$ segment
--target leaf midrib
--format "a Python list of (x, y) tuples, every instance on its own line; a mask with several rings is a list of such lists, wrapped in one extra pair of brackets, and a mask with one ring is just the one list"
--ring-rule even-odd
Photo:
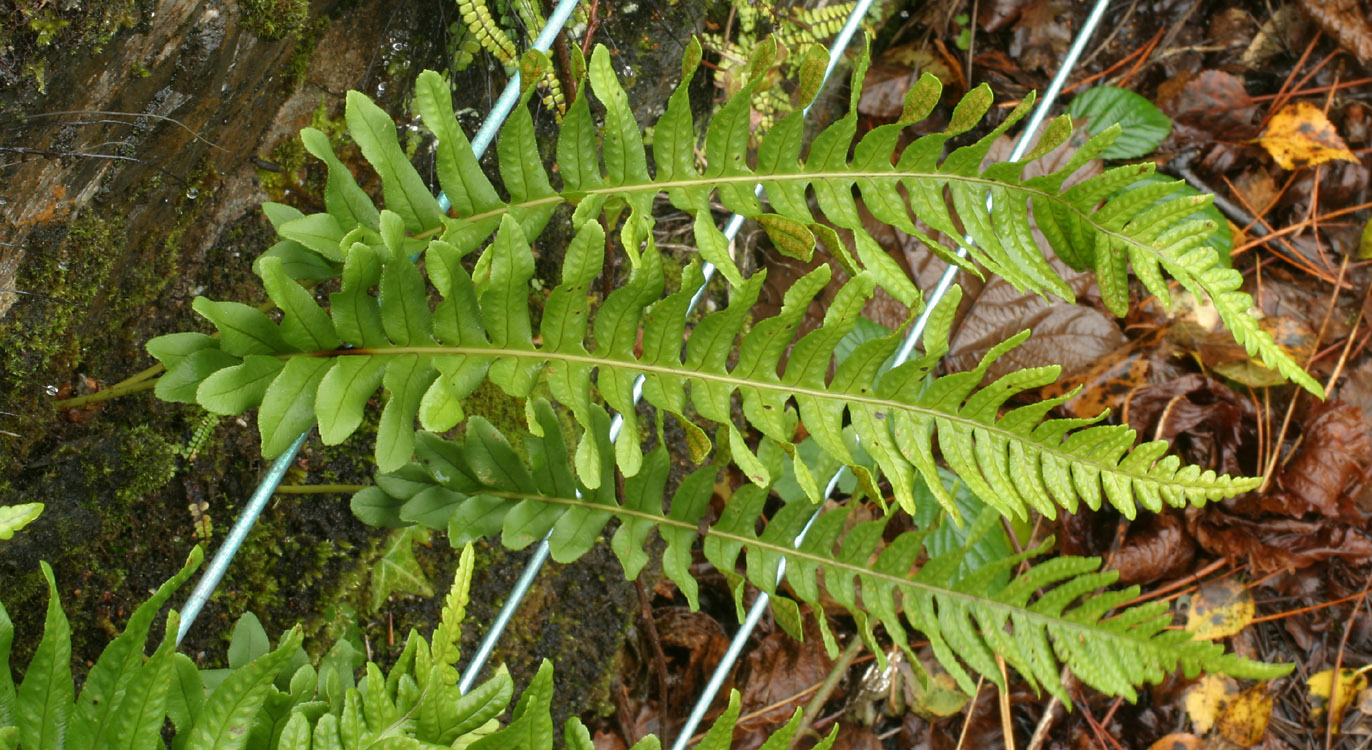
[[(363, 348), (310, 353), (282, 353), (278, 357), (391, 356), (414, 354), (434, 356), (455, 355), (498, 358), (503, 357), (538, 360), (555, 360), (563, 363), (635, 371), (689, 380), (695, 379), (733, 386), (735, 390), (752, 389), (806, 396), (822, 400), (856, 403), (891, 411), (899, 410), (923, 415), (933, 419), (943, 419), (990, 432), (1020, 443), (1029, 445), (1073, 464), (1088, 464), (1103, 472), (1120, 475), (1159, 486), (1173, 486), (1192, 491), (1225, 488), (1219, 475), (1215, 482), (1206, 485), (1127, 471), (1116, 464), (1110, 464), (1045, 445), (1021, 434), (955, 413), (863, 394), (839, 393), (797, 385), (764, 382), (704, 371), (555, 351), (461, 346), (404, 346), (381, 349)], [(1234, 482), (1241, 482), (1244, 478), (1230, 478)]]

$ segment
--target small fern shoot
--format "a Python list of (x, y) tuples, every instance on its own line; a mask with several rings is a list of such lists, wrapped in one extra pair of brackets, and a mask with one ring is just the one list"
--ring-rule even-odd
[[(923, 561), (923, 532), (907, 532), (883, 542), (887, 518), (846, 527), (850, 505), (821, 512), (798, 549), (791, 542), (816, 510), (809, 502), (790, 502), (756, 532), (768, 496), (765, 489), (749, 485), (735, 492), (716, 523), (706, 525), (717, 469), (700, 469), (683, 480), (663, 512), (669, 460), (661, 446), (646, 456), (643, 471), (625, 481), (622, 500), (605, 486), (595, 489), (574, 482), (566, 464), (568, 451), (557, 415), (546, 401), (535, 400), (530, 421), (537, 433), (522, 437), (526, 463), (504, 435), (480, 417), (470, 418), (464, 441), (452, 442), (421, 432), (417, 462), (378, 477), (376, 485), (353, 496), (353, 510), (366, 522), (384, 527), (417, 523), (448, 531), (453, 545), (498, 535), (506, 546), (517, 550), (548, 535), (552, 558), (569, 563), (589, 551), (612, 518), (621, 521), (610, 542), (631, 580), (648, 562), (647, 546), (654, 528), (666, 543), (661, 568), (696, 608), (698, 587), (690, 571), (693, 544), (703, 535), (704, 557), (739, 586), (744, 579), (775, 597), (779, 624), (798, 622), (797, 600), (820, 612), (820, 587), (855, 618), (861, 636), (874, 653), (882, 654), (873, 630), (880, 625), (896, 644), (908, 650), (912, 631), (929, 640), (936, 658), (970, 695), (978, 673), (1004, 688), (994, 655), (1000, 655), (1032, 685), (1071, 702), (1058, 676), (1061, 665), (1098, 690), (1136, 700), (1135, 685), (1157, 681), (1179, 666), (1190, 676), (1203, 669), (1262, 680), (1286, 673), (1291, 667), (1266, 665), (1223, 654), (1216, 644), (1191, 640), (1190, 632), (1165, 629), (1172, 622), (1164, 601), (1109, 612), (1138, 596), (1138, 587), (1092, 595), (1115, 580), (1115, 571), (1101, 571), (1099, 559), (1058, 557), (1011, 577), (1021, 562), (1046, 552), (1053, 542), (995, 561), (960, 578), (960, 562), (978, 537), (999, 526), (999, 514), (988, 510), (977, 520), (965, 546)], [(608, 416), (595, 407), (594, 437), (608, 453)], [(787, 561), (785, 579), (794, 600), (779, 595), (777, 571), (783, 555)], [(827, 648), (837, 651), (824, 617), (818, 618)], [(743, 554), (743, 577), (733, 575)]]

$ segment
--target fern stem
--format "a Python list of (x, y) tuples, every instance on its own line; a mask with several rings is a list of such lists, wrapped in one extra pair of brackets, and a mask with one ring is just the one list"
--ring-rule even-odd
[(109, 400), (122, 396), (140, 392), (152, 390), (156, 385), (156, 378), (145, 378), (131, 381), (127, 385), (122, 383), (102, 390), (80, 396), (73, 397), (53, 402), (54, 408), (63, 409), (77, 407)]

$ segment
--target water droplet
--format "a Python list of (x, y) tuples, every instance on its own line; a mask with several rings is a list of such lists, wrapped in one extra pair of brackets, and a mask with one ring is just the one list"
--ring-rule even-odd
[(192, 187), (186, 191), (185, 195), (188, 200), (194, 200), (198, 198), (199, 193), (197, 188)]
[(57, 386), (49, 384), (49, 385), (44, 386), (44, 391), (46, 395), (52, 397), (58, 394), (60, 389)]

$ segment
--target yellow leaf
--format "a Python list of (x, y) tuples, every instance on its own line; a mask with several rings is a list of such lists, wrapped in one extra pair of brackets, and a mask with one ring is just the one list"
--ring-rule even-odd
[(1209, 731), (1216, 723), (1229, 700), (1239, 692), (1236, 680), (1225, 676), (1205, 674), (1195, 684), (1186, 690), (1184, 697), (1184, 706), (1196, 731), (1203, 734)]
[(1364, 260), (1372, 258), (1372, 221), (1369, 221), (1365, 226), (1361, 236), (1359, 248), (1357, 255), (1358, 259)]
[(1310, 699), (1312, 722), (1318, 724), (1327, 715), (1335, 733), (1341, 724), (1345, 713), (1356, 695), (1367, 687), (1367, 679), (1364, 673), (1368, 666), (1358, 670), (1342, 669), (1339, 676), (1337, 697), (1331, 701), (1334, 685), (1333, 675), (1334, 669), (1324, 670), (1313, 675), (1307, 680), (1307, 688)]
[(1254, 617), (1255, 606), (1250, 593), (1241, 583), (1227, 579), (1203, 584), (1198, 592), (1192, 599), (1186, 627), (1199, 640), (1215, 640), (1236, 634), (1249, 624)]
[(1257, 140), (1272, 156), (1279, 165), (1288, 170), (1317, 165), (1334, 160), (1358, 162), (1357, 158), (1349, 149), (1332, 124), (1319, 108), (1307, 102), (1289, 103), (1273, 117), (1265, 131)]
[(1266, 683), (1260, 683), (1229, 699), (1217, 721), (1216, 729), (1218, 733), (1231, 743), (1244, 747), (1251, 747), (1258, 744), (1264, 736), (1273, 708), (1273, 700), (1268, 692)]

